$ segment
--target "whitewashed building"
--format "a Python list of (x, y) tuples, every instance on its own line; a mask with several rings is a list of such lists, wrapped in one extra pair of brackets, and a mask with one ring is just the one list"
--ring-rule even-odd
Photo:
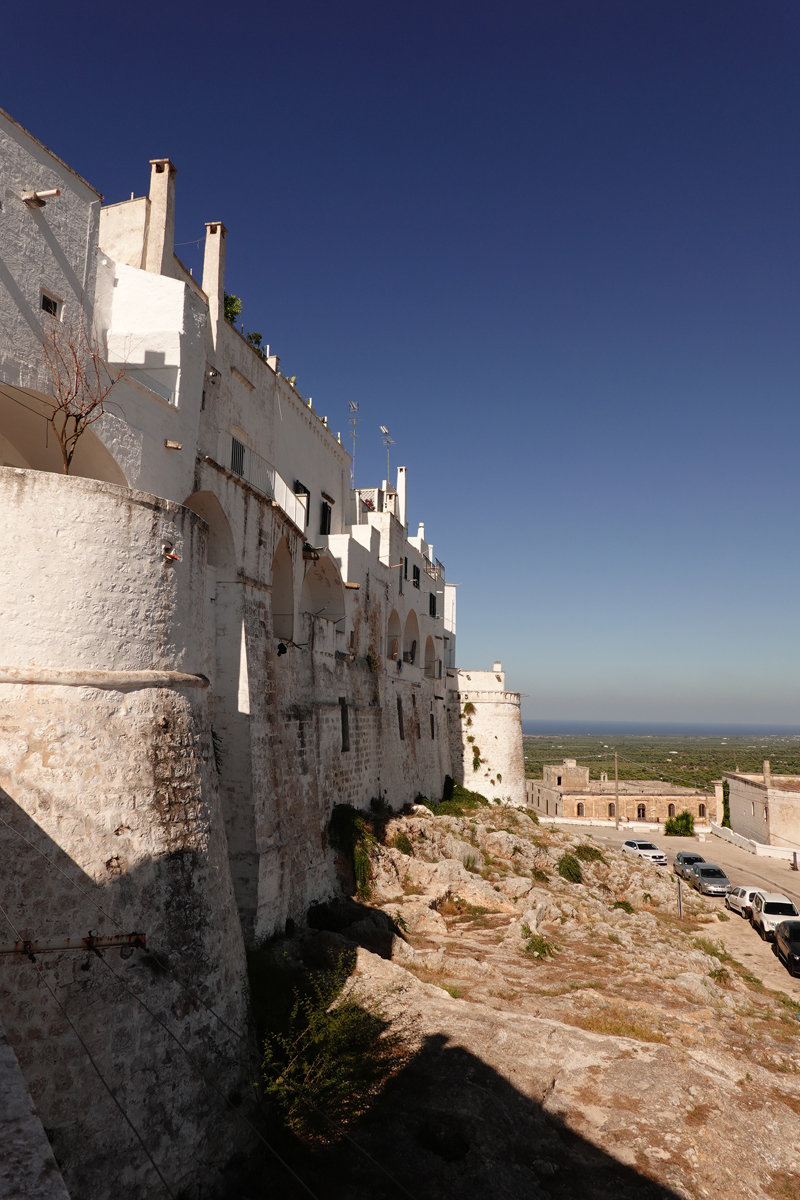
[[(341, 886), (326, 836), (334, 804), (401, 806), (420, 794), (437, 799), (449, 774), (491, 797), (525, 803), (519, 697), (506, 691), (501, 669), (464, 676), (456, 667), (455, 594), (422, 526), (408, 534), (406, 468), (377, 488), (350, 490), (350, 459), (327, 419), (279, 371), (279, 358), (251, 345), (224, 317), (226, 228), (219, 219), (206, 224), (203, 278), (197, 281), (174, 254), (176, 167), (167, 159), (152, 160), (148, 195), (102, 208), (101, 195), (9, 117), (0, 113), (2, 168), (0, 286), (0, 603), (4, 619), (0, 691), (0, 844), (15, 868), (0, 887), (24, 939), (139, 930), (182, 979), (191, 978), (234, 1032), (247, 1030), (245, 953)], [(99, 971), (75, 974), (74, 961), (56, 953), (46, 964), (70, 1006), (91, 992), (93, 1020), (106, 1031), (103, 1061), (123, 1101), (136, 1107), (149, 1143), (167, 1156), (176, 1192), (236, 1151), (238, 1130), (179, 1056), (157, 1081), (148, 1065), (161, 1055), (163, 1036), (135, 1002)], [(96, 1102), (97, 1080), (66, 1030), (43, 1055), (38, 1032), (51, 1015), (26, 962), (18, 961), (0, 978), (0, 1014), (53, 1144), (68, 1187), (77, 1177), (88, 1200), (112, 1195), (120, 1184), (100, 1169), (99, 1147), (118, 1136), (120, 1116), (112, 1107)], [(69, 476), (48, 424), (53, 384), (42, 362), (42, 330), (81, 319), (95, 332), (100, 358), (119, 376), (102, 417), (81, 436)], [(171, 975), (148, 981), (149, 1004), (166, 1020), (180, 1002), (187, 1008), (181, 1036), (199, 1054), (210, 1018)], [(242, 1045), (214, 1025), (231, 1088), (243, 1069)], [(121, 1169), (134, 1194), (148, 1194), (153, 1168), (132, 1152)], [(478, 771), (462, 711), (469, 703), (482, 741)], [(166, 1105), (188, 1122), (177, 1149), (170, 1144)], [(72, 1089), (50, 1068), (54, 1052), (68, 1065)], [(129, 966), (133, 991), (148, 976), (138, 957)]]

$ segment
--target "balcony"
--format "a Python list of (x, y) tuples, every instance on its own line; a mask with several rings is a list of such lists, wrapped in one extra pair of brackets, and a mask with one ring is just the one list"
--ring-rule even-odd
[(226, 469), (238, 476), (277, 504), (291, 521), (303, 531), (306, 524), (306, 496), (295, 494), (273, 466), (255, 452), (240, 442), (228, 432), (219, 431), (217, 461)]
[(444, 580), (445, 570), (443, 565), (437, 558), (433, 563), (425, 556), (423, 560), (425, 572), (433, 581), (438, 582)]

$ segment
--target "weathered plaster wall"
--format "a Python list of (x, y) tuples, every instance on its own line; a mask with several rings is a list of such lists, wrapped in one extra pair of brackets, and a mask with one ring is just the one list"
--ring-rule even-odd
[[(246, 1030), (243, 945), (231, 885), (205, 689), (0, 685), (0, 817), (2, 859), (15, 865), (3, 878), (3, 905), (22, 937), (33, 939), (140, 930), (178, 976), (189, 981), (235, 1030)], [(206, 529), (186, 508), (109, 485), (5, 468), (0, 471), (0, 554), (4, 563), (0, 604), (8, 619), (4, 666), (125, 671), (134, 668), (193, 671), (199, 659)], [(244, 1071), (242, 1046), (148, 954), (108, 951), (104, 961), (77, 955), (43, 954), (37, 962), (176, 1190), (223, 1165), (242, 1138), (236, 1123), (156, 1022), (108, 969), (115, 970), (226, 1089), (241, 1089)], [(90, 1198), (156, 1192), (156, 1177), (31, 963), (22, 958), (4, 966), (0, 982), (0, 1012), (71, 1193)], [(164, 560), (167, 541), (180, 553), (179, 562)], [(109, 1173), (108, 1146), (114, 1144), (116, 1168)]]
[(800, 785), (796, 777), (770, 776), (769, 784), (765, 783), (763, 775), (726, 774), (724, 778), (728, 779), (731, 823), (733, 831), (757, 842), (794, 849), (800, 848)]
[(501, 671), (459, 671), (447, 671), (450, 740), (453, 777), (469, 789), (479, 791), (490, 799), (503, 799), (520, 806), (526, 806), (526, 795), (519, 694), (505, 691), (505, 674)]
[(17, 1198), (28, 1200), (69, 1200), (60, 1172), (11, 1045), (0, 1022), (0, 1147), (0, 1195), (6, 1200)]

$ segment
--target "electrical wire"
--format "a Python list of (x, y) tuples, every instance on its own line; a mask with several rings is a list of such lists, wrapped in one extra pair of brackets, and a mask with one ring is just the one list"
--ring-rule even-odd
[[(50, 984), (34, 961), (33, 965), (38, 976), (49, 992), (87, 1056), (98, 1077), (124, 1119), (134, 1134), (155, 1171), (165, 1190), (172, 1200), (176, 1200), (176, 1195), (169, 1186), (149, 1150), (137, 1128), (133, 1123), (103, 1075), (91, 1052), (67, 1013)], [(0, 904), (0, 911), (19, 942), (24, 940), (4, 909)]]
[[(168, 963), (157, 951), (148, 946), (148, 952), (165, 972), (169, 974), (179, 987), (204, 1008), (234, 1037), (260, 1058), (259, 1048), (226, 1022), (224, 1018), (194, 989), (181, 980)], [(298, 1095), (307, 1105), (397, 1187), (410, 1200), (415, 1200), (411, 1193), (384, 1167), (376, 1160), (345, 1130), (320, 1109), (299, 1089), (286, 1081), (288, 1087)], [(0, 815), (0, 822), (18, 836), (57, 871), (117, 927), (123, 929), (123, 924), (105, 910), (91, 895), (88, 891), (73, 880), (33, 843)]]
[(306, 1193), (314, 1200), (318, 1200), (315, 1194), (293, 1170), (261, 1133), (249, 1120), (201, 1069), (194, 1060), (191, 1054), (177, 1037), (161, 1019), (123, 979), (111, 966), (101, 954), (101, 961), (129, 995), (131, 995), (173, 1040), (181, 1050), (194, 1070), (204, 1081), (233, 1111), (249, 1128)]

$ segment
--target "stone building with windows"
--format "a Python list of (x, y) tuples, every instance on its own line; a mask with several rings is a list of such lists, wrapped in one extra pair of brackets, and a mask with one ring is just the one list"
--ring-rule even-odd
[[(131, 992), (146, 991), (151, 1012), (168, 1026), (180, 1011), (183, 1047), (203, 1059), (210, 1020), (223, 1066), (212, 1068), (222, 1090), (238, 1096), (246, 1053), (235, 1034), (248, 1031), (245, 954), (340, 887), (327, 830), (335, 804), (401, 806), (421, 794), (438, 799), (448, 776), (472, 778), (472, 742), (462, 736), (461, 675), (453, 687), (456, 657), (455, 593), (422, 525), (408, 532), (406, 468), (379, 488), (350, 489), (350, 459), (325, 415), (280, 372), (278, 356), (252, 344), (224, 318), (226, 229), (219, 219), (206, 223), (203, 277), (198, 281), (174, 253), (177, 168), (168, 158), (151, 160), (148, 194), (103, 208), (101, 194), (6, 114), (0, 112), (0, 243), (0, 532), (3, 651), (0, 662), (0, 845), (13, 869), (2, 873), (2, 903), (23, 939), (142, 933), (167, 974), (137, 953), (124, 968)], [(66, 954), (41, 959), (69, 1011), (91, 1012), (90, 1035), (103, 1039), (99, 1060), (123, 1107), (136, 1109), (141, 1135), (169, 1165), (176, 1194), (204, 1182), (241, 1144), (241, 1128), (180, 1056), (166, 1053), (163, 1029), (99, 967), (81, 972)], [(57, 1021), (26, 960), (2, 968), (0, 1014), (69, 1187), (90, 1200), (118, 1193), (156, 1194), (153, 1170), (134, 1149), (111, 1177), (101, 1150), (125, 1133), (77, 1043)], [(91, 361), (111, 388), (103, 413), (80, 437), (67, 475), (51, 423), (55, 382), (42, 357), (46, 339), (68, 352), (82, 334), (91, 338)], [(499, 665), (481, 692), (482, 790), (524, 804), (519, 697), (507, 692)], [(218, 1027), (179, 982), (187, 979), (226, 1024)]]
[(800, 851), (800, 776), (778, 775), (771, 773), (769, 760), (764, 760), (761, 774), (728, 772), (723, 775), (729, 786), (730, 821), (733, 832), (753, 841), (794, 851)]
[(608, 772), (601, 772), (601, 780), (590, 780), (590, 767), (579, 765), (575, 759), (564, 759), (561, 764), (544, 764), (542, 780), (527, 779), (525, 783), (527, 806), (542, 816), (555, 816), (567, 819), (576, 819), (635, 822), (659, 824), (685, 810), (691, 812), (697, 822), (703, 824), (716, 820), (717, 792), (713, 794), (660, 781), (632, 780), (619, 781), (616, 795), (614, 779), (608, 780)]

